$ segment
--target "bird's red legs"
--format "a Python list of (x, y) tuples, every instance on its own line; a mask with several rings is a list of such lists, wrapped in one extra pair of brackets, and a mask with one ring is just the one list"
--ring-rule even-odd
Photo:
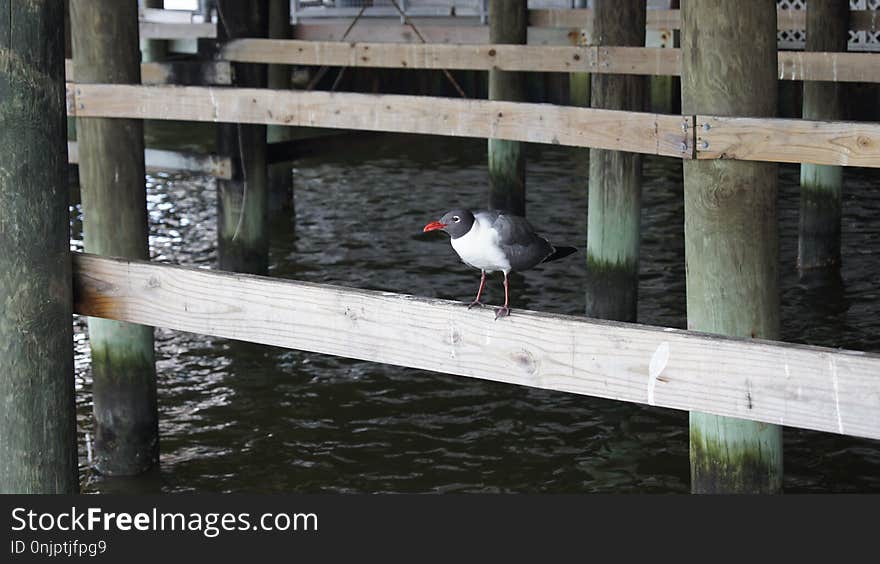
[(505, 300), (504, 305), (500, 308), (496, 310), (495, 320), (501, 317), (508, 316), (510, 315), (509, 302), (509, 290), (508, 277), (506, 271), (504, 274), (504, 280)]
[(480, 284), (475, 300), (468, 305), (468, 309), (475, 307), (473, 306), (478, 306), (482, 307), (484, 305), (479, 301), (485, 284), (486, 278), (486, 274), (484, 270), (481, 273), (481, 279)]

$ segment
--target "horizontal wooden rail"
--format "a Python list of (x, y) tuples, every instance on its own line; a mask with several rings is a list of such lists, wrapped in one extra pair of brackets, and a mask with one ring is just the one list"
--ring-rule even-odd
[[(416, 44), (254, 39), (239, 39), (224, 45), (221, 57), (229, 61), (258, 63), (426, 69), (500, 70), (535, 72), (585, 72), (609, 74), (681, 75), (680, 49), (668, 48), (520, 45), (489, 44), (485, 45)], [(779, 79), (880, 83), (880, 54), (862, 53), (778, 52)]]
[[(145, 169), (152, 171), (183, 171), (207, 175), (224, 179), (231, 179), (231, 159), (227, 157), (221, 157), (217, 155), (203, 154), (145, 148)], [(68, 141), (68, 163), (73, 164), (79, 164), (78, 147), (77, 142)]]
[[(227, 61), (175, 61), (171, 62), (150, 62), (141, 64), (141, 84), (197, 84), (230, 85), (232, 81), (231, 64)], [(74, 66), (72, 59), (65, 59), (65, 73), (67, 82), (76, 82)]]
[(80, 314), (388, 364), (604, 398), (707, 413), (862, 437), (880, 438), (880, 356), (822, 348), (752, 340), (726, 338), (676, 330), (517, 310), (510, 317), (496, 321), (490, 310), (468, 310), (465, 304), (396, 294), (102, 257), (73, 253), (75, 311)]
[[(603, 47), (601, 61), (599, 48), (582, 46), (513, 45), (507, 44), (465, 45), (436, 43), (418, 44), (256, 39), (239, 39), (226, 44), (221, 53), (222, 58), (229, 61), (258, 63), (426, 69), (490, 70), (494, 68), (512, 71), (545, 72), (605, 72), (609, 60), (608, 49)], [(640, 54), (646, 59), (654, 58), (661, 71), (653, 74), (672, 74), (678, 67), (677, 59), (659, 55), (663, 48), (640, 49)]]
[(163, 23), (180, 23), (184, 24), (193, 23), (195, 14), (194, 12), (186, 10), (160, 9), (152, 8), (139, 8), (138, 13), (140, 22)]
[[(363, 21), (349, 30), (351, 19), (337, 21), (314, 23), (303, 23), (292, 26), (292, 39), (315, 41), (338, 41), (344, 37), (345, 41), (391, 43), (422, 43), (421, 39), (409, 26), (383, 21)], [(450, 17), (448, 23), (437, 21), (424, 21), (417, 24), (420, 34), (429, 43), (472, 44), (489, 44), (488, 26), (461, 23)], [(574, 26), (569, 28), (529, 27), (527, 31), (527, 43), (535, 45), (586, 45), (589, 41), (589, 35), (586, 30)]]
[(880, 167), (880, 124), (861, 122), (827, 122), (763, 118), (728, 118), (709, 116), (679, 116), (537, 104), (464, 99), (281, 90), (91, 84), (68, 84), (68, 113), (80, 117), (105, 117), (251, 123), (505, 139), (530, 142), (601, 148), (684, 158), (696, 157), (703, 159), (728, 159)]
[(696, 143), (698, 159), (732, 159), (777, 162), (826, 164), (848, 166), (880, 167), (880, 123), (850, 122), (825, 122), (790, 119), (772, 119), (696, 116)]
[(145, 21), (139, 21), (139, 35), (140, 39), (157, 39), (166, 40), (183, 39), (216, 38), (216, 24), (212, 23), (188, 23)]
[[(588, 29), (592, 27), (592, 9), (534, 9), (529, 11), (529, 25), (537, 27), (583, 27)], [(680, 10), (647, 10), (646, 25), (647, 29), (681, 29), (681, 24)], [(880, 31), (880, 11), (870, 10), (853, 10), (850, 14), (850, 29), (854, 31)], [(800, 29), (806, 29), (806, 10), (779, 9), (777, 13), (777, 29), (781, 30)]]
[(68, 84), (68, 114), (80, 117), (108, 117), (286, 125), (442, 135), (460, 137), (495, 138), (529, 142), (612, 149), (640, 153), (690, 158), (693, 152), (684, 118), (680, 116), (549, 105), (482, 100), (310, 91), (92, 84)]

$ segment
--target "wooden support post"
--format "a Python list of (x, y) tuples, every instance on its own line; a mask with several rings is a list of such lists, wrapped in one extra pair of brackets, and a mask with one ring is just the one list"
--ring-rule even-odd
[[(587, 233), (587, 271), (586, 314), (592, 317), (628, 321), (636, 320), (638, 280), (641, 192), (641, 158), (638, 154), (598, 149), (590, 149)], [(645, 41), (646, 4), (641, 0), (597, 0), (594, 4), (594, 41), (599, 45), (626, 46), (643, 46)], [(592, 107), (612, 109), (642, 111), (644, 103), (644, 77), (631, 75), (607, 75), (593, 73), (591, 89)]]
[[(113, 475), (131, 475), (143, 472), (158, 462), (158, 424), (155, 365), (152, 327), (89, 318), (89, 335), (91, 348), (95, 425), (95, 466), (102, 473)], [(98, 254), (143, 259), (149, 258), (145, 186), (143, 121), (132, 119), (78, 118), (77, 125), (85, 250)], [(140, 83), (140, 56), (138, 42), (138, 16), (136, 3), (113, 0), (71, 0), (74, 72), (79, 83)]]
[(0, 493), (76, 493), (78, 489), (76, 431), (73, 374), (72, 315), (73, 300), (69, 242), (68, 190), (65, 146), (64, 39), (64, 5), (56, 0), (35, 0), (29, 3), (7, 0), (0, 3), (0, 113), (3, 117), (0, 135), (0, 235), (4, 247), (0, 255), (0, 456)]
[[(217, 149), (219, 156), (232, 159), (232, 180), (218, 180), (218, 249), (219, 267), (224, 270), (261, 274), (268, 273), (268, 193), (266, 155), (267, 126), (236, 123), (220, 123), (217, 127)], [(217, 0), (219, 43), (242, 37), (267, 37), (267, 0)], [(233, 63), (234, 85), (241, 87), (265, 87), (267, 78), (265, 65)]]
[[(803, 164), (801, 168), (801, 190), (798, 259), (798, 266), (801, 271), (820, 270), (836, 270), (840, 265), (841, 209), (842, 199), (842, 168), (838, 166)], [(846, 51), (849, 37), (849, 4), (847, 0), (810, 0), (807, 6), (807, 28), (806, 51)], [(839, 120), (843, 118), (843, 113), (840, 83), (830, 82), (804, 81), (803, 118), (817, 120)]]
[[(159, 39), (140, 39), (141, 58), (142, 62), (158, 62), (166, 59), (168, 54), (168, 41)], [(142, 0), (143, 8), (164, 9), (164, 0)]]
[[(496, 139), (488, 139), (489, 195), (489, 208), (505, 210), (518, 215), (525, 215), (526, 205), (525, 172), (525, 155), (523, 143)], [(489, 0), (489, 13), (490, 43), (497, 44), (527, 44), (527, 0)], [(527, 95), (526, 73), (502, 71), (494, 69), (489, 71), (489, 100), (526, 101)]]
[[(777, 164), (723, 160), (684, 160), (685, 203), (685, 241), (687, 268), (687, 312), (689, 329), (740, 337), (778, 339), (780, 312), (778, 275), (777, 196)], [(777, 109), (776, 3), (763, 0), (732, 2), (724, 0), (682, 0), (682, 99), (683, 113), (772, 117)], [(693, 493), (749, 492), (770, 493), (782, 490), (782, 434), (779, 426), (692, 412), (690, 418), (690, 450)], [(753, 400), (748, 390), (742, 400), (750, 406)], [(697, 146), (703, 144), (697, 129)]]
[[(282, 212), (288, 217), (293, 210), (293, 183), (291, 166), (289, 162), (281, 162), (268, 166), (269, 202), (269, 214), (276, 214)], [(291, 35), (290, 16), (290, 5), (289, 0), (269, 0), (269, 12), (268, 33), (269, 39), (289, 39)], [(291, 69), (289, 65), (269, 65), (268, 70), (268, 88), (273, 89), (290, 89), (291, 85), (290, 77)], [(271, 143), (287, 141), (292, 138), (293, 129), (289, 127), (273, 125), (267, 127), (267, 142)]]

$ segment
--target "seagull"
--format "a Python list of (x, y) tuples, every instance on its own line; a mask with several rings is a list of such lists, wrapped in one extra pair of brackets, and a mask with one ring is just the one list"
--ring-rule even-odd
[(480, 300), (485, 285), (487, 273), (502, 271), (504, 275), (505, 304), (496, 310), (495, 320), (510, 315), (508, 275), (511, 271), (523, 271), (542, 263), (553, 261), (568, 256), (577, 250), (573, 247), (555, 247), (545, 238), (537, 234), (531, 224), (523, 217), (500, 211), (471, 211), (467, 209), (454, 209), (447, 212), (437, 221), (430, 222), (423, 228), (423, 232), (441, 230), (450, 235), (452, 247), (464, 263), (481, 271), (481, 280), (476, 297), (468, 307), (483, 306)]

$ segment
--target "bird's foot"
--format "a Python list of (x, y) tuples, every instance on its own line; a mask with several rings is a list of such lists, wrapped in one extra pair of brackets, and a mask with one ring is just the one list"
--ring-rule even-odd
[(474, 300), (474, 301), (470, 303), (467, 307), (468, 311), (474, 307), (486, 307), (483, 303), (478, 300)]
[(502, 306), (496, 310), (495, 319), (496, 320), (502, 317), (505, 317), (510, 315), (510, 308), (506, 306)]

